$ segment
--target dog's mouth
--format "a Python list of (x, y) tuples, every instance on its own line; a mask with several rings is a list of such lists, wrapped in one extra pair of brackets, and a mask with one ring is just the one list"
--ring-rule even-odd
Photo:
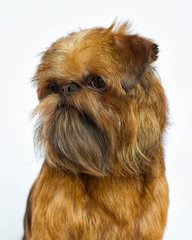
[(56, 108), (56, 111), (61, 111), (63, 115), (64, 114), (67, 112), (69, 114), (74, 111), (78, 113), (79, 119), (81, 122), (82, 123), (86, 125), (84, 126), (91, 127), (92, 129), (96, 129), (100, 131), (100, 130), (96, 123), (90, 115), (85, 111), (80, 110), (74, 105), (70, 103), (65, 101), (61, 101), (61, 103), (60, 101)]
[(69, 122), (74, 124), (74, 125), (83, 127), (86, 131), (91, 136), (95, 139), (95, 141), (100, 147), (103, 153), (106, 151), (106, 141), (103, 139), (106, 138), (106, 134), (100, 128), (97, 124), (96, 122), (90, 114), (83, 110), (79, 110), (76, 106), (70, 103), (66, 102), (62, 102), (58, 105), (57, 109), (60, 110), (60, 114), (66, 115), (72, 120)]
[(72, 105), (73, 104), (67, 102), (67, 101), (62, 100), (60, 101), (59, 102), (56, 107), (55, 111), (57, 112), (58, 111), (65, 110), (70, 108), (74, 108), (75, 110), (76, 107)]

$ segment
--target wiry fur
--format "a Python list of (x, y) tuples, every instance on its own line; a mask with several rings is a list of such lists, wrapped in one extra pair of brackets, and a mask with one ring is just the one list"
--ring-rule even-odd
[[(55, 42), (44, 54), (34, 79), (38, 89), (39, 104), (34, 111), (34, 115), (38, 115), (35, 138), (36, 142), (45, 150), (45, 161), (29, 196), (25, 218), (25, 231), (23, 240), (49, 239), (78, 240), (103, 239), (107, 240), (134, 239), (146, 239), (157, 240), (162, 239), (164, 229), (166, 222), (168, 203), (168, 189), (165, 174), (162, 143), (163, 132), (167, 123), (167, 107), (164, 92), (151, 65), (157, 58), (158, 50), (157, 45), (149, 40), (127, 32), (128, 25), (124, 24), (116, 28), (114, 23), (109, 29), (98, 28), (85, 30), (70, 35)], [(61, 93), (49, 94), (48, 84), (54, 83), (61, 89), (72, 81), (79, 87), (75, 92), (64, 97)], [(101, 76), (107, 86), (103, 89), (92, 90), (86, 83), (92, 74)]]

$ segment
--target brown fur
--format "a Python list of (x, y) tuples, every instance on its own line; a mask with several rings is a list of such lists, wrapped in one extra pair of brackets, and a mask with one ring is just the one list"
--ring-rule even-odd
[[(23, 240), (47, 240), (51, 239), (60, 240), (96, 240), (100, 239), (111, 240), (136, 240), (145, 239), (158, 240), (162, 238), (167, 216), (168, 200), (168, 189), (165, 174), (162, 143), (164, 130), (167, 123), (167, 107), (164, 92), (151, 64), (157, 59), (158, 47), (152, 41), (127, 32), (128, 25), (124, 24), (118, 27), (113, 24), (109, 29), (97, 28), (73, 33), (68, 36), (57, 41), (45, 52), (34, 79), (38, 89), (39, 104), (33, 113), (38, 116), (35, 139), (45, 153), (45, 161), (29, 195), (25, 217), (25, 231)], [(107, 86), (100, 88), (94, 88), (95, 76), (100, 76)], [(74, 83), (78, 88), (75, 92), (64, 94), (69, 83)], [(50, 83), (57, 87), (56, 94), (50, 94)]]

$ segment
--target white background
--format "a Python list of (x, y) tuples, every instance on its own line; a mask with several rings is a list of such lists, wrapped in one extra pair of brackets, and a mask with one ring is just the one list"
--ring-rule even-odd
[(107, 1), (101, 0), (94, 1), (88, 0), (75, 1), (55, 0), (0, 0), (0, 7), (0, 240), (20, 240), (23, 232), (23, 218), (28, 192), (39, 171), (42, 161), (35, 158), (33, 147), (33, 129), (34, 121), (30, 120), (30, 113), (37, 103), (36, 91), (32, 86), (31, 81), (40, 58), (38, 54), (46, 49), (53, 41), (75, 30), (97, 26), (108, 27), (117, 16), (119, 20), (125, 21), (129, 19), (133, 26), (134, 32), (153, 39), (159, 44), (160, 54), (156, 65), (168, 98), (170, 111), (170, 122), (165, 143), (166, 155), (166, 170), (170, 191), (170, 203), (168, 219), (164, 240), (188, 240), (192, 239), (192, 153), (192, 76), (192, 1), (182, 0), (114, 0)]

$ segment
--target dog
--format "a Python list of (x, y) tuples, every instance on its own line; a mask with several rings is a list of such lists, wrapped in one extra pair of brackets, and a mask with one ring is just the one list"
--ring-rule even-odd
[(168, 206), (168, 187), (165, 175), (165, 169), (163, 147), (163, 135), (168, 122), (167, 117), (168, 108), (165, 94), (153, 64), (158, 58), (158, 46), (153, 41), (131, 33), (128, 23), (120, 24), (113, 23), (109, 28), (97, 28), (82, 30), (74, 32), (52, 44), (44, 53), (33, 80), (36, 85), (39, 103), (32, 114), (38, 118), (35, 129), (35, 143), (43, 151), (45, 158), (41, 171), (29, 194), (24, 221), (24, 233), (23, 240), (157, 240), (162, 239), (166, 223)]

